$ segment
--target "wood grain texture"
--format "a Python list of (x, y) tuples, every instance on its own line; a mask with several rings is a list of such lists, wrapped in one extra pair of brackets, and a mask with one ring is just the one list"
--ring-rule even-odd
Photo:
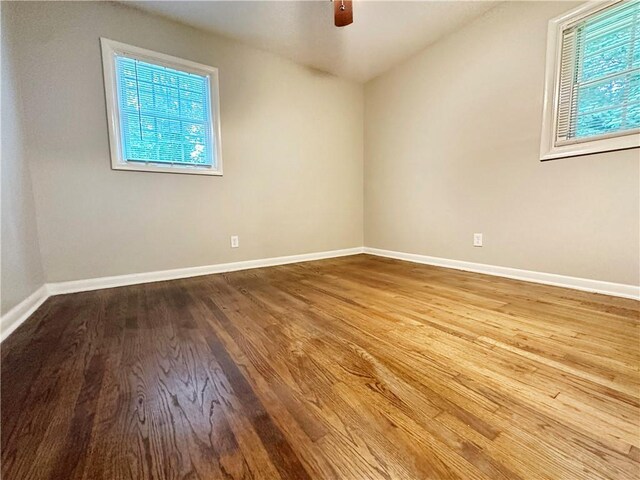
[(351, 0), (334, 0), (334, 23), (336, 27), (343, 27), (349, 25), (353, 22), (353, 6)]
[(2, 345), (2, 478), (67, 480), (132, 479), (515, 479), (635, 479), (640, 477), (640, 327), (639, 302), (364, 255), (343, 258), (52, 297)]

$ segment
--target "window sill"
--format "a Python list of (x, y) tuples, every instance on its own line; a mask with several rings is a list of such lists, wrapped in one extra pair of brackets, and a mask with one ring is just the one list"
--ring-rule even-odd
[(122, 170), (148, 172), (178, 174), (198, 175), (221, 176), (223, 175), (222, 169), (218, 169), (207, 167), (201, 167), (178, 165), (153, 165), (145, 164), (121, 163), (116, 165), (112, 165), (112, 170)]
[(636, 131), (632, 131), (625, 135), (607, 138), (602, 138), (589, 141), (579, 142), (560, 145), (549, 145), (543, 140), (541, 147), (540, 161), (544, 161), (562, 158), (608, 152), (636, 148), (640, 148), (640, 133)]

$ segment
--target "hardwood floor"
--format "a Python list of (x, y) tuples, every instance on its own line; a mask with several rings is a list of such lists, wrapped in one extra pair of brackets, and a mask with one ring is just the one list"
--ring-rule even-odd
[(640, 475), (640, 333), (639, 302), (368, 256), (359, 256), (52, 297), (2, 345), (2, 478), (9, 480), (34, 479), (345, 479), (637, 479)]

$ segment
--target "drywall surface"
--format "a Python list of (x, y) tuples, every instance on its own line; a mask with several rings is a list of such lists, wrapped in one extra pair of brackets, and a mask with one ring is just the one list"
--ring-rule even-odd
[[(545, 64), (546, 35), (548, 20), (578, 5), (565, 2), (505, 2), (406, 62), (365, 85), (365, 245), (369, 247), (636, 285), (640, 282), (640, 153), (638, 149), (540, 162), (539, 155)], [(472, 247), (473, 233), (484, 233), (484, 247)]]
[(4, 314), (29, 296), (44, 284), (44, 277), (39, 250), (34, 201), (28, 165), (25, 160), (23, 145), (23, 124), (21, 118), (20, 96), (14, 68), (15, 58), (13, 54), (14, 39), (7, 31), (4, 14), (5, 2), (0, 5), (0, 14), (2, 14), (1, 39), (1, 127), (0, 141), (1, 147), (1, 247), (0, 313)]
[[(363, 242), (363, 87), (219, 37), (118, 4), (102, 2), (22, 2), (9, 4), (6, 12), (16, 43), (17, 66), (24, 102), (26, 154), (31, 167), (43, 263), (47, 281), (53, 282), (187, 267), (323, 251), (361, 246)], [(224, 176), (218, 177), (111, 170), (100, 46), (101, 37), (219, 67), (222, 141)], [(230, 249), (230, 235), (239, 235), (240, 248)]]

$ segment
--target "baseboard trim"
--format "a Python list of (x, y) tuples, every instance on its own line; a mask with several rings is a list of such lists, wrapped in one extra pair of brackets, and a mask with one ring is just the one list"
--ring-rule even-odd
[(412, 262), (497, 276), (543, 284), (633, 299), (640, 300), (640, 286), (608, 282), (582, 278), (497, 266), (408, 253), (365, 247), (363, 252), (372, 255), (408, 261)]
[(73, 281), (48, 283), (44, 285), (0, 318), (0, 343), (4, 340), (28, 318), (48, 298), (53, 295), (72, 293), (124, 286), (200, 276), (205, 275), (296, 263), (354, 255), (363, 253), (363, 246), (344, 249), (286, 256), (194, 267), (96, 278)]
[(46, 284), (42, 286), (10, 310), (0, 318), (0, 342), (2, 342), (30, 316), (49, 297)]
[(42, 286), (0, 318), (0, 343), (4, 340), (28, 318), (49, 296), (145, 283), (193, 277), (205, 275), (319, 260), (354, 255), (363, 253), (413, 262), (509, 278), (543, 284), (633, 299), (640, 300), (640, 287), (636, 286), (512, 268), (428, 256), (366, 247), (356, 247), (345, 249), (244, 261), (212, 265), (132, 274), (63, 282), (49, 283)]
[(145, 283), (178, 279), (257, 268), (304, 262), (353, 255), (363, 253), (363, 246), (345, 249), (294, 255), (211, 265), (141, 273), (123, 275), (54, 283), (47, 284), (49, 295), (64, 294)]

